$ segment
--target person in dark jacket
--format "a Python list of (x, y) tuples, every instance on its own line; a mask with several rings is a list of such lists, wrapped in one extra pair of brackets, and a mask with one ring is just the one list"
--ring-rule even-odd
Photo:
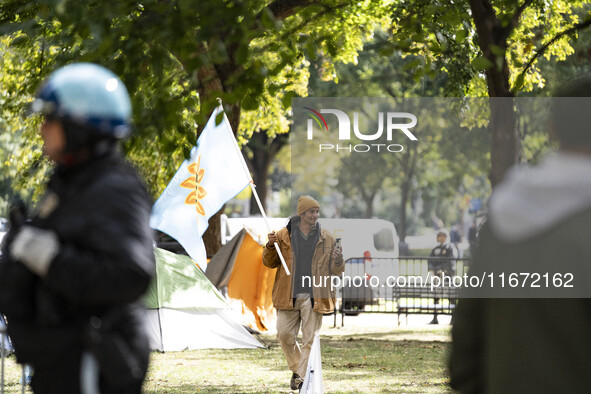
[[(455, 274), (455, 261), (453, 258), (457, 258), (457, 249), (451, 244), (447, 242), (448, 236), (447, 231), (443, 230), (439, 230), (437, 233), (437, 244), (430, 253), (428, 263), (428, 269), (432, 275), (441, 277), (442, 275), (451, 276)], [(438, 319), (438, 313), (436, 308), (435, 310), (433, 318), (429, 324), (439, 324)], [(439, 298), (434, 298), (434, 305), (439, 305)]]
[(30, 364), (34, 369), (32, 387), (35, 393), (69, 393), (90, 392), (115, 393), (140, 393), (148, 365), (149, 345), (143, 322), (145, 310), (141, 297), (149, 285), (155, 269), (151, 230), (149, 224), (151, 201), (143, 183), (134, 170), (122, 157), (116, 143), (130, 134), (131, 105), (126, 88), (116, 75), (100, 66), (83, 62), (66, 66), (54, 72), (43, 86), (32, 105), (32, 111), (43, 116), (40, 133), (44, 143), (43, 152), (56, 165), (44, 194), (28, 222), (22, 208), (13, 214), (13, 226), (5, 244), (0, 270), (0, 312), (7, 314), (9, 335), (12, 339), (18, 362)]
[(568, 83), (552, 100), (550, 130), (558, 138), (559, 150), (546, 155), (536, 167), (516, 166), (494, 190), (490, 200), (487, 219), (479, 233), (478, 244), (469, 274), (476, 276), (486, 273), (489, 279), (482, 288), (468, 289), (473, 297), (461, 299), (455, 311), (449, 367), (451, 387), (463, 393), (586, 393), (590, 392), (589, 373), (591, 366), (591, 309), (589, 260), (591, 255), (591, 133), (589, 128), (591, 113), (588, 109), (591, 101), (591, 78), (587, 77)]

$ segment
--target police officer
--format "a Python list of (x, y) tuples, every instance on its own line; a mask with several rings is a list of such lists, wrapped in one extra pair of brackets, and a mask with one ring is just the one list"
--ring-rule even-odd
[(126, 89), (121, 80), (109, 70), (95, 64), (77, 63), (56, 70), (42, 87), (32, 105), (32, 111), (43, 116), (40, 133), (44, 143), (43, 152), (56, 165), (47, 186), (45, 193), (28, 222), (15, 225), (4, 247), (3, 259), (0, 265), (0, 312), (7, 314), (9, 330), (19, 362), (30, 364), (35, 370), (31, 385), (35, 393), (76, 393), (80, 392), (139, 393), (147, 370), (149, 354), (149, 345), (143, 326), (144, 307), (140, 298), (148, 286), (155, 268), (151, 230), (149, 224), (151, 201), (143, 184), (132, 167), (123, 160), (116, 143), (130, 134), (131, 103)]
[[(455, 262), (454, 258), (458, 257), (457, 249), (451, 244), (447, 242), (448, 234), (446, 230), (439, 230), (437, 233), (437, 244), (430, 253), (429, 257), (432, 257), (428, 261), (428, 268), (432, 275), (441, 277), (442, 275), (451, 276), (455, 273)], [(435, 309), (433, 320), (428, 324), (438, 324), (438, 314), (437, 309)], [(439, 305), (439, 297), (434, 297), (434, 304)], [(456, 301), (450, 300), (451, 303)]]

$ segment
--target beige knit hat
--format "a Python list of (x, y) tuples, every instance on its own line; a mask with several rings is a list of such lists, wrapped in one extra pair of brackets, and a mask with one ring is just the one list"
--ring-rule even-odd
[(299, 216), (301, 215), (308, 210), (312, 208), (320, 208), (319, 203), (312, 197), (308, 195), (303, 195), (299, 197), (297, 207), (297, 215)]

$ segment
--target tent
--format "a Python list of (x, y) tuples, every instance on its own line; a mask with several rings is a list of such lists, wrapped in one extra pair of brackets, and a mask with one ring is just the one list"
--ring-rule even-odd
[(217, 290), (188, 256), (178, 255), (155, 247), (156, 267), (156, 274), (144, 298), (148, 311), (146, 325), (152, 350), (175, 351), (211, 348), (250, 348), (263, 347), (233, 316), (225, 299)]
[(275, 270), (270, 270), (262, 265), (262, 245), (257, 242), (250, 232), (243, 227), (235, 236), (214, 255), (208, 265), (205, 275), (217, 288), (226, 293), (230, 301), (236, 309), (240, 310), (243, 316), (243, 323), (256, 330), (265, 331), (272, 327), (276, 318), (272, 303), (272, 291), (275, 275)]

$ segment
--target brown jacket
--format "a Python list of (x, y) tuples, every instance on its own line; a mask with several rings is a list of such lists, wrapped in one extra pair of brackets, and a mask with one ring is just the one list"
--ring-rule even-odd
[[(341, 275), (344, 271), (344, 261), (332, 261), (331, 256), (335, 246), (335, 240), (328, 231), (320, 229), (320, 235), (313, 254), (312, 263), (314, 310), (318, 313), (330, 313), (334, 311), (336, 302), (335, 291), (331, 287), (331, 277)], [(277, 269), (272, 295), (273, 305), (277, 310), (293, 310), (293, 296), (292, 291), (296, 261), (292, 249), (290, 233), (286, 227), (277, 232), (277, 241), (286, 263), (292, 275), (288, 276), (285, 271), (275, 248), (264, 246), (263, 257), (263, 263), (267, 268)]]

